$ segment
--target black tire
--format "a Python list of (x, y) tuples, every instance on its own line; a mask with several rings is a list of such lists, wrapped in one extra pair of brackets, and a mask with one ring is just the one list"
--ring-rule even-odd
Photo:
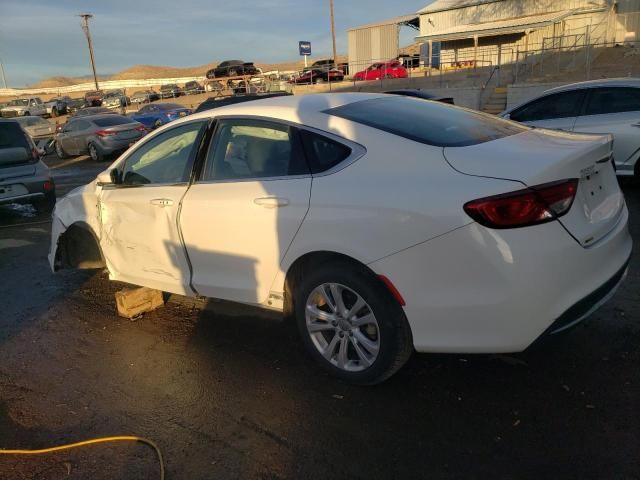
[[(346, 382), (361, 385), (370, 385), (382, 382), (390, 377), (404, 365), (413, 351), (413, 342), (410, 328), (402, 309), (381, 281), (364, 267), (360, 268), (345, 262), (336, 261), (318, 267), (299, 276), (299, 283), (292, 286), (293, 309), (299, 332), (306, 350), (326, 371)], [(334, 283), (342, 285), (355, 292), (365, 301), (378, 322), (379, 332), (379, 350), (377, 356), (371, 365), (359, 371), (350, 371), (340, 368), (324, 358), (314, 343), (307, 328), (306, 310), (307, 302), (315, 288), (328, 283)], [(328, 336), (340, 334), (327, 331)]]
[(60, 142), (56, 141), (55, 144), (55, 151), (58, 158), (62, 160), (68, 157), (68, 155), (64, 150)]
[(155, 121), (153, 128), (156, 129), (162, 126), (163, 125), (161, 121), (161, 119), (160, 121), (159, 119)]
[(238, 76), (238, 72), (235, 70), (229, 70), (228, 72), (228, 76), (231, 77), (233, 77)]
[(390, 74), (386, 74), (384, 77), (384, 79), (393, 79), (393, 76)]
[(53, 117), (54, 118), (58, 116), (57, 108), (55, 107), (52, 108), (51, 117)]
[(28, 111), (26, 111), (23, 116), (30, 116), (30, 112)]
[(104, 154), (98, 146), (93, 143), (89, 143), (88, 145), (88, 149), (89, 155), (91, 159), (98, 162), (102, 162), (105, 158)]
[(43, 214), (50, 214), (55, 207), (56, 201), (55, 191), (46, 193), (44, 198), (39, 199), (32, 202), (33, 207), (35, 208), (38, 213)]

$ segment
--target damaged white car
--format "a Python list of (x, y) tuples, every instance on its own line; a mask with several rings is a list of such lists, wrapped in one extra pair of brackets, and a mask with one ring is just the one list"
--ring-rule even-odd
[(272, 98), (205, 111), (164, 126), (134, 145), (97, 179), (59, 201), (54, 213), (50, 262), (52, 267), (107, 268), (111, 279), (185, 295), (213, 297), (282, 310), (294, 314), (306, 349), (327, 370), (347, 381), (363, 384), (380, 382), (399, 370), (414, 349), (426, 352), (519, 352), (542, 335), (562, 330), (582, 320), (611, 296), (625, 275), (632, 245), (627, 226), (628, 212), (611, 163), (612, 137), (537, 130), (484, 114), (436, 102), (390, 95), (353, 93)]

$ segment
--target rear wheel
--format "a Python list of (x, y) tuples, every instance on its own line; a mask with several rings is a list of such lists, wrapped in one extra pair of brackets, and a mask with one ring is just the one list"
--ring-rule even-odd
[(386, 79), (390, 79), (394, 78), (393, 75), (389, 74), (387, 74), (383, 77)]
[(154, 128), (158, 128), (162, 126), (162, 122), (159, 119), (154, 122)]
[(24, 116), (30, 116), (30, 112), (29, 111), (25, 111)]
[(94, 143), (90, 143), (88, 146), (89, 156), (90, 154), (91, 159), (95, 161), (100, 162), (104, 160), (104, 155), (100, 149)]
[(293, 296), (296, 321), (306, 349), (324, 369), (347, 382), (364, 385), (379, 383), (393, 375), (409, 358), (414, 348), (409, 325), (400, 306), (376, 277), (370, 273), (342, 261), (325, 265), (312, 272), (305, 272), (299, 284), (294, 286)]
[(56, 117), (58, 116), (58, 112), (56, 107), (53, 107), (52, 109), (51, 116), (55, 118)]
[(45, 197), (33, 201), (32, 204), (38, 213), (46, 214), (50, 214), (53, 210), (55, 206), (56, 202), (55, 192), (50, 192), (45, 194)]
[(60, 142), (56, 140), (55, 144), (55, 148), (56, 154), (59, 159), (63, 159), (67, 158), (67, 154), (64, 150)]

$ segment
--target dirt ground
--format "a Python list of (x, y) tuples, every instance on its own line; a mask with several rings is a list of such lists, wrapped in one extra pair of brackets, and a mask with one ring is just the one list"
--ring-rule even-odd
[[(165, 307), (130, 322), (115, 314), (114, 293), (123, 285), (109, 282), (103, 273), (66, 271), (53, 275), (47, 266), (50, 221), (27, 208), (0, 207), (0, 276), (2, 283), (0, 322), (0, 448), (39, 448), (107, 435), (140, 435), (156, 441), (164, 455), (168, 479), (308, 479), (600, 478), (640, 479), (640, 258), (636, 248), (627, 280), (611, 301), (576, 329), (542, 341), (518, 355), (414, 355), (405, 368), (383, 385), (367, 388), (348, 386), (322, 373), (304, 354), (295, 330), (276, 315), (224, 302), (202, 303), (174, 295)], [(92, 447), (34, 458), (0, 457), (0, 479), (157, 479), (160, 472), (152, 450), (136, 443)], [(61, 194), (91, 179), (106, 166), (83, 158), (62, 163), (49, 157)], [(636, 242), (640, 242), (640, 187), (623, 185), (631, 213), (631, 229)]]

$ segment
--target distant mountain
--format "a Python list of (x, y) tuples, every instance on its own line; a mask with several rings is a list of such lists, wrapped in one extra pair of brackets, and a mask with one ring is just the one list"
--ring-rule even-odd
[[(206, 71), (216, 66), (220, 62), (215, 62), (193, 67), (174, 67), (150, 65), (135, 65), (131, 67), (114, 74), (106, 75), (99, 75), (98, 81), (114, 80), (165, 78), (204, 76)], [(61, 87), (87, 82), (93, 79), (92, 75), (87, 75), (78, 77), (54, 76), (38, 82), (30, 87), (34, 88)], [(266, 71), (278, 70), (283, 71), (302, 70), (304, 63), (303, 58), (292, 62), (271, 64), (260, 63), (256, 62), (256, 66)], [(417, 43), (400, 49), (400, 53), (405, 54), (411, 54), (419, 52), (419, 47)], [(339, 55), (337, 60), (339, 63), (347, 61), (347, 56), (343, 55)], [(315, 56), (310, 62), (318, 60)], [(250, 61), (248, 58), (244, 61)]]

